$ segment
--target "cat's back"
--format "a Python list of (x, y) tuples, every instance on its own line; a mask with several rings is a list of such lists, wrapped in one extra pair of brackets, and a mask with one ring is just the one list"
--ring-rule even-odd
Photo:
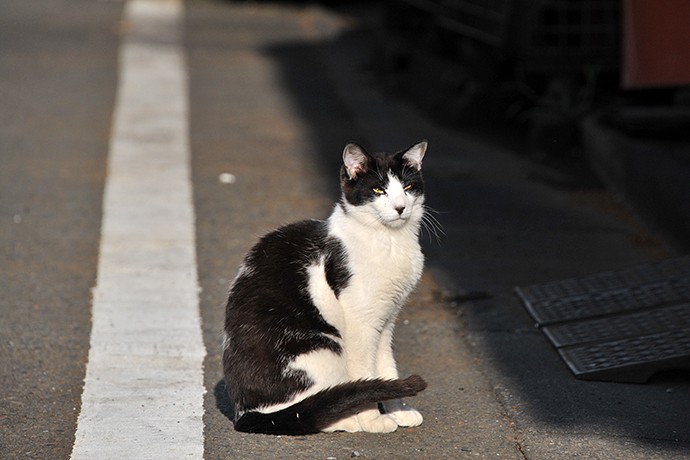
[(295, 276), (301, 275), (299, 267), (309, 263), (310, 259), (317, 257), (327, 236), (327, 228), (324, 221), (316, 220), (305, 220), (282, 226), (261, 237), (246, 255), (235, 283), (236, 285), (244, 278), (251, 278), (255, 282), (263, 280), (280, 284), (294, 284)]
[(246, 256), (231, 289), (229, 301), (229, 307), (245, 304), (269, 304), (279, 299), (281, 304), (292, 303), (302, 304), (308, 300), (305, 290), (309, 282), (307, 269), (315, 264), (324, 263), (329, 285), (337, 291), (343, 287), (349, 277), (346, 261), (346, 254), (342, 244), (338, 239), (330, 235), (327, 222), (319, 220), (305, 220), (283, 226), (267, 234), (259, 240)]

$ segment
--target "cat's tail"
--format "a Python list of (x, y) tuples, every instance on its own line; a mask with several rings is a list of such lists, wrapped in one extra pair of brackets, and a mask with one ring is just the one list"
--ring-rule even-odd
[(419, 375), (413, 375), (405, 379), (387, 380), (381, 379), (363, 380), (345, 383), (326, 389), (307, 398), (285, 409), (272, 413), (248, 412), (241, 416), (234, 424), (235, 430), (244, 432), (283, 435), (301, 435), (318, 433), (339, 420), (354, 415), (368, 405), (387, 400), (413, 396), (425, 389), (427, 384)]

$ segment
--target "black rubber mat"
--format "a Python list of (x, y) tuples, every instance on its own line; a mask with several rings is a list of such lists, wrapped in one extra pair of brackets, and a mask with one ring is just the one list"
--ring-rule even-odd
[(542, 284), (516, 288), (516, 292), (537, 324), (547, 336), (576, 377), (584, 379), (643, 383), (660, 370), (690, 369), (690, 255), (657, 263)]

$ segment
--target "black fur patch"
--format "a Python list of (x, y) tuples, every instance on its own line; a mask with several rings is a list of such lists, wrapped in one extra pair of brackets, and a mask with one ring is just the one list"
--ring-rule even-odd
[(326, 279), (329, 285), (338, 298), (340, 293), (348, 284), (351, 274), (347, 266), (347, 256), (344, 247), (340, 241), (331, 237), (326, 240), (325, 250), (326, 248), (325, 269)]
[(328, 349), (338, 353), (342, 352), (340, 345), (330, 337), (340, 337), (340, 332), (323, 318), (308, 294), (308, 275), (305, 269), (324, 256), (326, 279), (337, 296), (346, 286), (350, 278), (344, 249), (340, 241), (328, 235), (326, 222), (311, 220), (285, 226), (263, 237), (246, 256), (243, 271), (233, 284), (226, 308), (225, 332), (229, 338), (223, 357), (226, 385), (230, 398), (236, 403), (236, 411), (240, 412), (287, 401), (296, 393), (305, 390), (313, 384), (304, 373), (295, 371), (286, 372), (285, 366), (298, 355), (320, 349)]

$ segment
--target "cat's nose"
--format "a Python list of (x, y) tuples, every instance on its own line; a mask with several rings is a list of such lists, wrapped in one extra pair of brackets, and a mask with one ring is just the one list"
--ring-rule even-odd
[(405, 208), (405, 206), (399, 206), (395, 207), (395, 209), (400, 216), (403, 212)]

